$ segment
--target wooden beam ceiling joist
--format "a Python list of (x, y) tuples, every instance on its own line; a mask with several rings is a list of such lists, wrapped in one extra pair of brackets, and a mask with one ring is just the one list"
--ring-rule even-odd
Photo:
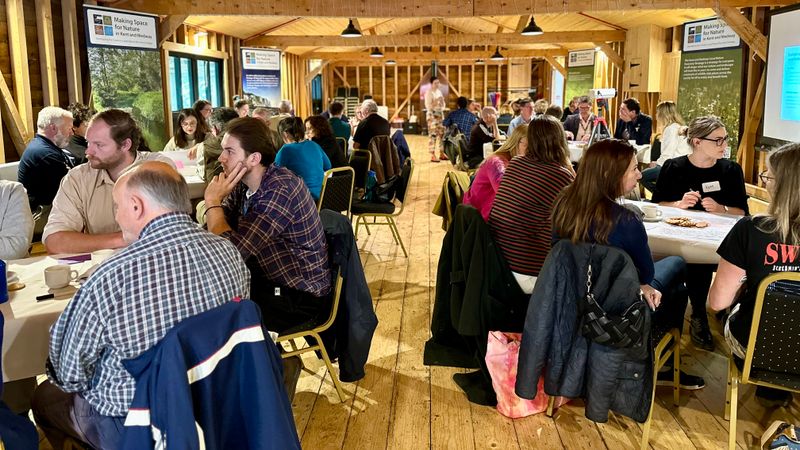
[(545, 58), (550, 65), (559, 72), (562, 76), (566, 78), (567, 76), (567, 72), (565, 67), (558, 61), (557, 61), (555, 57), (550, 56), (546, 56)]
[(0, 110), (8, 131), (18, 155), (21, 157), (27, 145), (28, 137), (23, 121), (16, 106), (13, 101), (13, 97), (1, 71), (0, 74), (0, 102)]
[[(443, 61), (462, 60), (488, 59), (494, 50), (487, 51), (419, 52), (384, 52), (384, 58), (379, 60), (370, 58), (368, 52), (317, 52), (303, 55), (311, 59), (360, 63), (366, 60), (382, 64), (382, 61), (393, 59), (398, 62), (404, 61), (428, 61), (435, 59)], [(533, 49), (529, 50), (523, 49), (505, 49), (500, 52), (507, 58), (540, 58), (566, 56), (568, 51), (560, 49)]]
[(34, 132), (34, 127), (28, 57), (22, 0), (6, 0), (6, 13), (8, 29), (8, 43), (10, 54), (14, 94), (11, 98), (16, 100), (16, 106), (22, 119), (23, 129), (30, 133)]
[(522, 32), (529, 22), (530, 18), (530, 15), (524, 14), (525, 15), (520, 15), (517, 24), (515, 31), (518, 33)]
[(767, 39), (749, 20), (745, 18), (737, 8), (731, 7), (717, 7), (715, 9), (719, 17), (733, 29), (739, 36), (750, 48), (754, 52), (760, 57), (762, 61), (766, 61), (767, 47)]
[(600, 48), (603, 53), (607, 56), (609, 60), (621, 70), (624, 68), (624, 58), (608, 44), (603, 42), (595, 42), (595, 46)]
[(35, 6), (38, 37), (39, 56), (42, 79), (43, 102), (45, 106), (59, 106), (58, 88), (55, 52), (55, 43), (53, 29), (51, 3), (46, 1), (38, 1)]
[(247, 42), (249, 46), (275, 47), (284, 48), (292, 46), (299, 46), (304, 47), (317, 46), (321, 43), (331, 47), (353, 47), (426, 46), (489, 45), (493, 46), (539, 44), (550, 44), (576, 42), (592, 42), (625, 41), (625, 32), (613, 30), (611, 31), (574, 31), (550, 32), (537, 36), (524, 36), (513, 33), (491, 34), (421, 34), (363, 36), (356, 38), (348, 38), (337, 36), (280, 36), (274, 35), (257, 37)]
[(187, 15), (173, 15), (165, 17), (158, 26), (159, 30), (159, 44), (164, 43), (189, 16)]
[(556, 14), (585, 12), (675, 9), (687, 9), (725, 7), (774, 6), (786, 4), (786, 0), (630, 0), (623, 3), (611, 1), (573, 2), (542, 0), (534, 0), (527, 2), (500, 2), (496, 0), (449, 0), (437, 2), (422, 0), (369, 1), (355, 2), (310, 2), (306, 0), (257, 0), (239, 1), (195, 0), (188, 2), (181, 0), (123, 0), (114, 3), (114, 7), (163, 15), (185, 14), (198, 15), (253, 15), (323, 17), (415, 17), (463, 17), (500, 16), (530, 14)]

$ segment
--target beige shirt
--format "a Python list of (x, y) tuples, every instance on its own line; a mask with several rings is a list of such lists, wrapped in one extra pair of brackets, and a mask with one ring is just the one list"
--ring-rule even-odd
[(278, 131), (278, 126), (281, 120), (286, 119), (284, 118), (292, 117), (291, 114), (285, 113), (281, 113), (270, 117), (270, 126), (269, 124), (270, 129), (275, 130), (273, 131)]
[[(70, 231), (83, 232), (89, 234), (101, 234), (121, 231), (114, 217), (112, 192), (114, 184), (106, 170), (92, 169), (89, 163), (84, 163), (70, 170), (62, 180), (58, 191), (53, 203), (49, 218), (42, 235), (42, 242), (45, 242), (49, 235), (63, 231)], [(155, 160), (165, 162), (175, 167), (174, 161), (157, 153), (139, 152), (132, 166), (147, 161)]]

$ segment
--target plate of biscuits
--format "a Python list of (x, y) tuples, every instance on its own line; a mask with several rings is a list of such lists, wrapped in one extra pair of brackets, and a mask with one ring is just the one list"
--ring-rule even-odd
[(703, 221), (696, 221), (688, 217), (682, 217), (671, 217), (664, 220), (664, 222), (670, 225), (685, 228), (705, 228), (709, 226), (709, 222)]

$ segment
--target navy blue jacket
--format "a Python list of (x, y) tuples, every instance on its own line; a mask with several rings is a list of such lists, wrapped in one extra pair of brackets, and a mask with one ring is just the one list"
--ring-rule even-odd
[[(136, 380), (136, 393), (125, 422), (122, 448), (133, 450), (160, 448), (199, 449), (201, 437), (207, 449), (300, 449), (290, 404), (282, 380), (282, 362), (277, 348), (262, 326), (258, 308), (251, 300), (230, 302), (182, 321), (166, 334), (160, 343), (134, 359), (123, 361), (125, 367)], [(156, 441), (167, 446), (161, 448)]]
[(40, 134), (36, 134), (23, 153), (18, 169), (18, 180), (26, 188), (32, 212), (40, 206), (51, 205), (60, 185), (61, 180), (71, 168), (71, 164), (63, 150), (59, 148), (51, 141)]
[[(36, 450), (39, 448), (38, 441), (38, 436), (34, 424), (26, 418), (15, 414), (0, 400), (0, 439), (7, 449), (22, 450)], [(2, 312), (0, 312), (0, 349), (2, 349), (4, 318)], [(2, 397), (3, 383), (0, 378), (0, 397)], [(2, 364), (2, 356), (0, 353), (0, 367)]]

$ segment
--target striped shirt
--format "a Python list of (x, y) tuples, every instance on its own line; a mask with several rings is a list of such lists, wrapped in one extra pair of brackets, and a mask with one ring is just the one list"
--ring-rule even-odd
[(570, 171), (562, 166), (552, 163), (542, 163), (529, 157), (517, 156), (511, 160), (500, 183), (489, 218), (489, 225), (493, 235), (512, 271), (526, 275), (537, 276), (551, 247), (552, 237), (552, 223), (550, 218), (554, 201), (561, 190), (573, 181), (574, 177)]
[(328, 267), (327, 245), (319, 214), (308, 190), (302, 180), (288, 169), (272, 164), (265, 172), (259, 189), (248, 197), (246, 184), (240, 183), (222, 203), (227, 221), (233, 230), (221, 234), (236, 246), (250, 267), (261, 272), (252, 274), (254, 279), (262, 276), (279, 285), (303, 291), (318, 297), (326, 295), (330, 288), (330, 275)]
[(123, 360), (136, 357), (156, 344), (176, 324), (186, 318), (214, 308), (236, 297), (249, 297), (250, 274), (236, 248), (224, 239), (202, 230), (185, 213), (169, 213), (158, 217), (145, 226), (138, 240), (102, 264), (79, 290), (50, 330), (50, 338), (48, 375), (52, 382), (66, 392), (80, 393), (99, 414), (107, 416), (124, 416), (135, 394), (135, 381), (121, 364)]

